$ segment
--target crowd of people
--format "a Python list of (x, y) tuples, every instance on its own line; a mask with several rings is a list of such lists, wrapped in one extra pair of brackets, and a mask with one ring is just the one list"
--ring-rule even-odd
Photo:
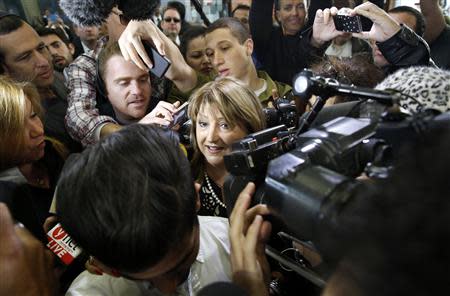
[[(61, 7), (75, 24), (68, 26), (60, 19), (48, 17), (46, 26), (34, 27), (16, 15), (0, 10), (0, 295), (320, 295), (425, 295), (449, 290), (445, 273), (450, 263), (446, 249), (450, 237), (446, 225), (450, 216), (447, 175), (450, 160), (446, 153), (450, 147), (450, 126), (424, 130), (424, 125), (413, 126), (418, 136), (394, 158), (389, 178), (381, 180), (365, 176), (354, 180), (366, 188), (352, 195), (351, 210), (342, 214), (336, 232), (328, 238), (340, 255), (328, 262), (327, 249), (312, 247), (314, 255), (326, 261), (322, 265), (308, 264), (326, 283), (324, 289), (308, 289), (306, 281), (295, 279), (265, 254), (266, 244), (281, 244), (271, 226), (273, 208), (252, 201), (257, 187), (251, 182), (229, 202), (223, 191), (229, 173), (223, 158), (235, 148), (233, 143), (268, 127), (267, 110), (274, 110), (279, 102), (292, 106), (297, 120), (315, 112), (320, 96), (306, 101), (292, 87), (295, 76), (305, 68), (335, 83), (388, 91), (401, 97), (392, 109), (349, 95), (340, 94), (329, 99), (315, 121), (316, 126), (341, 116), (378, 120), (382, 117), (412, 118), (425, 111), (436, 116), (450, 111), (450, 29), (437, 0), (420, 0), (420, 10), (404, 5), (385, 10), (385, 1), (329, 0), (255, 0), (249, 5), (239, 4), (231, 8), (229, 16), (220, 18), (207, 25), (187, 23), (185, 5), (173, 0), (160, 10), (158, 1), (150, 1), (141, 7), (132, 0), (110, 7), (101, 1), (61, 0)], [(84, 252), (71, 266), (62, 267), (57, 256), (46, 249), (47, 233), (58, 222)], [(345, 7), (347, 15), (364, 18), (361, 32), (345, 32), (336, 30), (334, 17), (342, 12)], [(151, 72), (157, 60), (145, 50), (144, 44), (150, 45), (171, 64), (161, 77)], [(70, 12), (71, 5), (76, 8), (87, 6), (91, 14)], [(185, 112), (188, 122), (177, 122), (181, 112)], [(148, 9), (144, 17), (137, 17), (138, 10)], [(302, 253), (303, 259), (312, 262), (311, 254)]]

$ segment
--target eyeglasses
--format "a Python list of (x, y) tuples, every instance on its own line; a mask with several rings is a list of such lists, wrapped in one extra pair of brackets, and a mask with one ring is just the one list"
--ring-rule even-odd
[(165, 20), (164, 21), (168, 23), (173, 21), (175, 23), (179, 23), (181, 20), (177, 18), (167, 17), (163, 19)]
[(126, 17), (125, 17), (123, 13), (120, 13), (116, 11), (112, 10), (112, 13), (118, 16), (121, 24), (124, 26), (127, 26), (130, 21), (130, 19)]

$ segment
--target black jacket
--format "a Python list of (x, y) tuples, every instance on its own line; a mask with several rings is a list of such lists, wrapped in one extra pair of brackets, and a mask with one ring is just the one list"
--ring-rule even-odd
[[(266, 71), (273, 80), (292, 85), (292, 80), (295, 75), (323, 55), (326, 46), (319, 49), (310, 45), (310, 41), (312, 30), (308, 29), (308, 24), (305, 25), (304, 30), (293, 36), (288, 36), (283, 34), (281, 27), (274, 27), (272, 24), (272, 14), (273, 0), (259, 0), (252, 2), (249, 19), (252, 38), (254, 42), (254, 52), (258, 61), (262, 64), (262, 68)], [(317, 9), (331, 6), (331, 0), (316, 0), (312, 2), (308, 14), (314, 16)]]
[(413, 32), (410, 28), (402, 25), (399, 32), (384, 42), (377, 42), (377, 45), (383, 55), (390, 65), (383, 68), (386, 74), (392, 73), (399, 69), (414, 66), (421, 66), (434, 65), (434, 62), (430, 58), (430, 52), (429, 47), (425, 40)]

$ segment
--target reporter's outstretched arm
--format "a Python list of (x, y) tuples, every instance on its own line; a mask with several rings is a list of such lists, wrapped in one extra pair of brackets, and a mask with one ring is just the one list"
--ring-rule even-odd
[(178, 48), (169, 38), (165, 36), (150, 19), (145, 21), (131, 21), (125, 30), (121, 35), (118, 42), (125, 60), (131, 60), (140, 68), (146, 71), (153, 67), (152, 63), (143, 46), (142, 40), (147, 40), (152, 42), (159, 53), (168, 57), (171, 62), (171, 65), (165, 75), (165, 77), (172, 81), (180, 91), (187, 92), (191, 90), (196, 86), (197, 80), (197, 76), (194, 70), (187, 64)]
[(72, 138), (82, 143), (84, 147), (97, 143), (99, 141), (98, 134), (101, 138), (109, 134), (118, 127), (120, 127), (114, 119), (108, 116), (100, 115), (99, 111), (96, 107), (96, 100), (97, 92), (95, 83), (96, 77), (96, 65), (95, 52), (93, 51), (79, 57), (64, 70), (67, 76), (66, 85), (68, 89), (67, 102), (68, 100), (68, 107), (65, 118), (65, 125)]
[(230, 228), (231, 258), (233, 277), (233, 282), (240, 286), (251, 296), (261, 296), (268, 295), (268, 285), (270, 270), (265, 254), (265, 243), (269, 237), (271, 229), (270, 223), (263, 220), (262, 216), (270, 214), (268, 208), (264, 205), (257, 205), (249, 209), (252, 197), (255, 191), (255, 185), (250, 182), (240, 194), (230, 216)]
[(31, 295), (41, 296), (56, 295), (57, 291), (57, 283), (53, 269), (53, 255), (35, 238), (23, 227), (14, 226), (12, 218), (6, 205), (0, 202), (0, 295), (22, 295), (26, 296)]

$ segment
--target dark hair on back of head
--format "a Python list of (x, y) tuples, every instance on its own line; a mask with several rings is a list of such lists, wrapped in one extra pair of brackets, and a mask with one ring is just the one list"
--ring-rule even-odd
[(98, 144), (87, 149), (63, 170), (58, 184), (57, 203), (57, 211), (62, 226), (83, 249), (109, 267), (130, 273), (140, 272), (156, 264), (173, 249), (179, 246), (179, 242), (193, 231), (198, 222), (195, 209), (196, 199), (189, 163), (181, 149), (174, 133), (152, 125), (140, 125), (136, 124), (125, 127)]
[[(346, 84), (352, 84), (357, 86), (373, 88), (385, 78), (385, 76), (382, 70), (373, 64), (372, 54), (367, 53), (359, 53), (350, 58), (343, 58), (328, 56), (321, 61), (312, 65), (311, 68), (314, 74), (329, 78), (335, 79), (341, 83)], [(335, 101), (337, 103), (349, 101), (357, 99), (349, 97), (341, 97)]]
[(240, 44), (243, 44), (247, 39), (251, 38), (250, 33), (247, 29), (238, 19), (231, 17), (222, 17), (224, 18), (220, 18), (212, 23), (206, 30), (206, 34), (208, 34), (218, 29), (224, 28), (229, 29), (232, 35), (237, 38)]
[(187, 50), (187, 48), (191, 40), (204, 35), (206, 31), (206, 28), (202, 26), (191, 26), (181, 35), (180, 40), (180, 51), (182, 54), (184, 58), (186, 58)]
[[(125, 17), (131, 20), (143, 20), (150, 19), (159, 5), (161, 1), (156, 1), (150, 0), (146, 1), (138, 0), (117, 0), (118, 7), (123, 13)], [(97, 1), (102, 4), (103, 4), (103, 1)], [(107, 1), (106, 3), (110, 4)]]
[(406, 13), (412, 15), (416, 20), (416, 24), (415, 33), (420, 36), (423, 37), (423, 36), (425, 32), (425, 25), (426, 27), (425, 19), (422, 13), (416, 9), (412, 7), (408, 6), (398, 6), (393, 8), (388, 11), (390, 13)]

